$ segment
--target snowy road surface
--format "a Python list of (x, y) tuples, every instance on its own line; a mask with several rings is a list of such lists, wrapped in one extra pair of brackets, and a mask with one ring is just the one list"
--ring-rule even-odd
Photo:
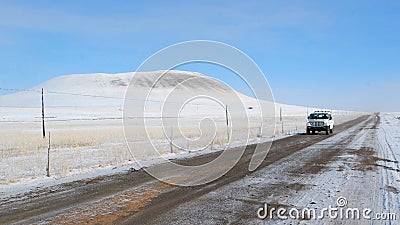
[[(365, 116), (338, 126), (334, 136), (316, 135), (298, 135), (275, 141), (267, 157), (259, 169), (252, 173), (247, 171), (249, 161), (254, 151), (254, 146), (248, 146), (242, 158), (232, 170), (221, 178), (209, 184), (195, 187), (177, 187), (156, 181), (143, 171), (119, 174), (83, 180), (55, 186), (38, 188), (17, 196), (8, 196), (1, 199), (0, 223), (11, 223), (70, 224), (74, 223), (99, 224), (121, 223), (132, 224), (314, 224), (398, 224), (400, 213), (400, 181), (398, 160), (400, 156), (400, 124), (399, 115), (391, 114), (383, 114), (379, 116)], [(335, 207), (344, 211), (348, 208), (361, 210), (370, 209), (369, 218), (335, 218), (328, 216), (323, 208)], [(218, 153), (211, 153), (206, 155), (183, 160), (179, 163), (191, 165), (209, 161), (216, 157)], [(300, 215), (296, 218), (290, 218), (290, 212), (300, 211), (306, 209), (325, 212), (323, 219), (314, 218), (312, 214)], [(258, 218), (257, 211), (265, 207), (287, 210), (279, 216), (274, 210), (264, 219)], [(386, 220), (377, 220), (383, 216)]]

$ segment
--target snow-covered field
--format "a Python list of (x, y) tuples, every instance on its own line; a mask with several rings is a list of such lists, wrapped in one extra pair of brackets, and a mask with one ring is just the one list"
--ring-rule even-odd
[[(29, 90), (0, 97), (0, 141), (0, 185), (7, 186), (43, 179), (62, 179), (83, 174), (92, 174), (96, 171), (113, 171), (109, 168), (137, 166), (135, 159), (146, 163), (159, 157), (148, 150), (153, 147), (146, 141), (148, 134), (163, 156), (173, 157), (177, 154), (193, 154), (196, 150), (207, 151), (225, 148), (228, 142), (224, 109), (212, 102), (202, 101), (190, 103), (179, 117), (180, 127), (163, 127), (157, 111), (146, 114), (155, 116), (146, 119), (149, 124), (145, 131), (138, 128), (130, 132), (131, 154), (125, 142), (123, 122), (124, 98), (125, 90), (133, 73), (101, 74), (63, 76), (53, 79)], [(229, 143), (229, 147), (244, 145), (249, 142), (264, 141), (287, 135), (304, 132), (307, 113), (318, 109), (280, 104), (275, 104), (275, 118), (263, 118), (263, 123), (270, 127), (267, 134), (260, 135), (260, 120), (257, 116), (259, 112), (255, 100), (249, 97), (238, 94), (246, 108), (248, 117), (233, 122), (232, 130), (240, 134)], [(151, 110), (160, 109), (163, 93), (168, 92), (176, 81), (186, 76), (199, 76), (195, 73), (175, 71), (169, 78), (153, 95)], [(364, 113), (334, 110), (333, 115), (337, 124), (356, 118)], [(40, 90), (43, 86), (45, 91), (46, 138), (42, 138)], [(51, 178), (46, 178), (48, 132), (50, 132), (50, 170)], [(198, 84), (209, 92), (223, 93), (227, 88), (217, 85), (209, 86)], [(208, 145), (207, 141), (192, 144), (188, 140), (199, 138), (202, 134), (210, 136), (212, 140)], [(206, 117), (211, 118), (214, 122), (213, 126), (199, 128), (200, 121)], [(150, 73), (141, 73), (143, 83), (135, 84), (139, 88), (146, 84), (146, 78)], [(185, 87), (186, 92), (196, 92), (196, 88), (192, 85)], [(177, 146), (181, 146), (186, 150), (171, 146), (170, 137)], [(282, 123), (278, 116), (282, 109)], [(139, 121), (144, 118), (134, 118)], [(184, 136), (178, 136), (181, 131)]]

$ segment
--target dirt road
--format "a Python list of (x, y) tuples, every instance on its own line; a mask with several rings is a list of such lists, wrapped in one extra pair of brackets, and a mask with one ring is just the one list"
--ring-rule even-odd
[[(248, 170), (248, 165), (254, 151), (255, 145), (248, 146), (241, 159), (234, 168), (221, 178), (209, 184), (192, 187), (178, 187), (159, 182), (142, 171), (130, 172), (90, 179), (34, 190), (21, 196), (14, 196), (1, 199), (0, 224), (14, 223), (18, 224), (33, 223), (51, 224), (64, 223), (108, 224), (112, 223), (139, 224), (205, 223), (216, 224), (235, 223), (258, 224), (262, 222), (271, 222), (258, 219), (256, 212), (265, 202), (274, 205), (301, 207), (291, 201), (300, 195), (311, 197), (304, 204), (319, 204), (319, 200), (328, 199), (333, 201), (342, 182), (340, 178), (330, 180), (311, 182), (322, 174), (331, 172), (330, 176), (338, 176), (339, 172), (349, 169), (362, 173), (371, 170), (375, 170), (375, 163), (381, 159), (374, 157), (374, 143), (366, 143), (374, 138), (376, 127), (379, 121), (377, 116), (364, 116), (337, 126), (334, 135), (298, 135), (275, 141), (267, 157), (259, 168), (251, 174)], [(178, 163), (188, 165), (197, 165), (213, 160), (220, 153), (213, 153), (177, 161)], [(347, 162), (346, 154), (354, 159), (347, 169), (334, 164), (343, 159)], [(319, 196), (315, 191), (323, 188), (330, 189), (328, 195)], [(332, 182), (326, 188), (324, 182)], [(313, 197), (304, 192), (318, 195)], [(355, 148), (362, 151), (350, 151)], [(376, 189), (381, 186), (376, 182)], [(329, 165), (338, 166), (332, 169)], [(283, 222), (272, 220), (273, 223)]]

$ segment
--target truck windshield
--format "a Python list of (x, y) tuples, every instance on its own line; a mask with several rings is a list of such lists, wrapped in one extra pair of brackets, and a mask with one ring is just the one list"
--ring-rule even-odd
[(320, 113), (312, 113), (314, 114), (310, 114), (310, 119), (327, 119), (329, 118), (328, 114)]

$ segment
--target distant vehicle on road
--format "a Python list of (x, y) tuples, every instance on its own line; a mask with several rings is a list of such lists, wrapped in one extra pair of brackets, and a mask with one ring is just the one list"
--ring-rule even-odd
[(332, 115), (330, 111), (314, 111), (316, 112), (312, 113), (308, 116), (306, 132), (308, 134), (315, 134), (316, 131), (321, 132), (321, 131), (325, 131), (326, 135), (332, 134), (333, 133), (334, 125), (334, 121), (332, 117)]

